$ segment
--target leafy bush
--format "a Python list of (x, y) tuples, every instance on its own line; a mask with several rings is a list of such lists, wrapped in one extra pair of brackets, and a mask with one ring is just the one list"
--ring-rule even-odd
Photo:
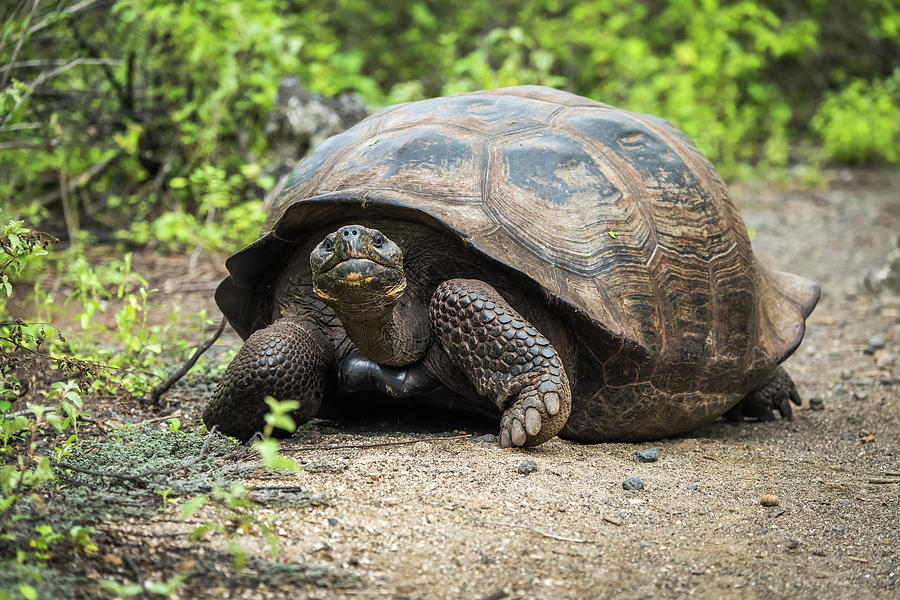
[(900, 161), (900, 68), (891, 77), (884, 80), (869, 81), (857, 79), (838, 92), (828, 94), (812, 120), (812, 127), (822, 138), (827, 156), (832, 160), (851, 163), (861, 163), (883, 161), (895, 163)]
[[(361, 0), (104, 0), (63, 5), (21, 0), (0, 28), (0, 129), (0, 192), (4, 214), (33, 221), (53, 216), (53, 232), (76, 238), (79, 231), (110, 232), (133, 222), (129, 242), (159, 240), (175, 252), (200, 243), (209, 248), (231, 228), (259, 221), (230, 215), (231, 207), (261, 200), (273, 183), (264, 170), (270, 145), (264, 128), (282, 76), (298, 75), (309, 89), (329, 95), (355, 89), (373, 106), (488, 87), (532, 83), (555, 86), (627, 108), (657, 114), (681, 127), (726, 175), (744, 175), (756, 168), (809, 160), (792, 149), (818, 131), (830, 156), (837, 160), (899, 160), (884, 136), (853, 135), (850, 150), (837, 131), (860, 127), (873, 109), (881, 122), (892, 117), (892, 74), (900, 48), (900, 8), (883, 0), (589, 0), (416, 0), (394, 4)], [(254, 236), (254, 227), (248, 225), (235, 235), (243, 244)], [(870, 81), (877, 88), (867, 92), (859, 81)], [(171, 213), (188, 226), (179, 230), (175, 225)]]

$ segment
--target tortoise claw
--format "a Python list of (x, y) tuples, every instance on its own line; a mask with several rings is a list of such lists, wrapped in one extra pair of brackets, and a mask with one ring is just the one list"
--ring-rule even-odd
[(736, 405), (725, 414), (725, 418), (732, 422), (740, 421), (747, 417), (754, 418), (760, 421), (775, 421), (775, 410), (783, 420), (791, 420), (793, 416), (791, 404), (802, 405), (801, 399), (791, 378), (783, 367), (778, 366), (766, 382), (749, 393)]

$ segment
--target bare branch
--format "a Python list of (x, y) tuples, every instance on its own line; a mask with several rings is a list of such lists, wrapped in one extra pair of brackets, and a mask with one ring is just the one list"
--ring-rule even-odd
[(32, 34), (50, 25), (55, 18), (60, 15), (66, 15), (73, 14), (96, 3), (99, 0), (83, 0), (75, 4), (60, 11), (55, 11), (46, 17), (29, 29), (28, 33)]
[[(11, 64), (15, 62), (27, 36), (30, 31), (24, 26), (14, 49), (9, 62)], [(39, 0), (32, 0), (32, 4), (31, 9), (26, 19), (26, 25), (30, 23), (38, 6)], [(9, 79), (10, 74), (7, 70), (0, 79), (0, 90), (5, 88)]]
[[(0, 66), (0, 72), (22, 68), (32, 68), (50, 66), (57, 66), (67, 63), (69, 59), (36, 59), (32, 60), (27, 60)], [(124, 63), (123, 59), (103, 58), (86, 58), (82, 60), (82, 64), (87, 65), (105, 65), (118, 66)]]
[(227, 323), (227, 319), (223, 316), (214, 334), (200, 345), (186, 363), (175, 372), (164, 382), (154, 388), (150, 395), (150, 404), (157, 405), (161, 397), (165, 393), (192, 368), (199, 358), (219, 337), (222, 333)]

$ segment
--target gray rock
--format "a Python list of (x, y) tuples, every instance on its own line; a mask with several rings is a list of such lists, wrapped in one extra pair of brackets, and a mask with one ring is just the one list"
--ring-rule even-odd
[(885, 347), (885, 341), (883, 336), (879, 335), (873, 335), (868, 341), (866, 346), (863, 350), (864, 354), (871, 355), (877, 351)]
[(534, 472), (538, 470), (538, 467), (535, 461), (531, 460), (527, 460), (518, 465), (517, 470), (519, 474), (527, 475)]
[(824, 410), (824, 401), (821, 397), (816, 396), (809, 398), (808, 403), (810, 410), (816, 411), (820, 411)]
[(853, 399), (859, 401), (864, 401), (868, 399), (868, 392), (862, 391), (854, 391), (852, 395)]
[(482, 443), (497, 443), (498, 437), (494, 434), (483, 434), (485, 435), (478, 436), (472, 439), (473, 442)]
[(889, 367), (893, 365), (895, 361), (895, 355), (889, 353), (885, 353), (878, 356), (876, 360), (876, 365), (880, 368), (884, 368)]
[(893, 249), (886, 256), (885, 264), (875, 269), (871, 270), (864, 275), (861, 285), (863, 290), (872, 293), (881, 293), (886, 292), (896, 294), (900, 294), (900, 236), (893, 236)]
[(844, 386), (839, 384), (833, 388), (832, 392), (833, 396), (838, 397), (843, 397), (849, 395), (849, 390)]
[(328, 138), (347, 129), (367, 116), (369, 112), (360, 95), (347, 93), (331, 98), (306, 90), (299, 77), (286, 77), (280, 82), (276, 98), (265, 129), (271, 150), (265, 162), (273, 166), (268, 173), (278, 179), (290, 173), (295, 165), (312, 149)]
[(638, 462), (656, 462), (659, 456), (658, 449), (654, 447), (651, 448), (643, 449), (634, 452), (636, 458)]
[(638, 477), (632, 477), (625, 480), (622, 484), (623, 489), (630, 491), (638, 491), (644, 489), (644, 484)]

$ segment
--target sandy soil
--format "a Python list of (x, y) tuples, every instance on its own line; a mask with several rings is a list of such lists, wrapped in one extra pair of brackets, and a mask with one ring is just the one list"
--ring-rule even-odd
[[(331, 506), (270, 510), (282, 539), (284, 561), (313, 562), (348, 569), (362, 580), (357, 589), (287, 588), (252, 580), (240, 589), (227, 584), (184, 585), (180, 597), (432, 598), (678, 598), (686, 596), (744, 598), (900, 598), (900, 298), (859, 294), (857, 287), (865, 270), (883, 264), (893, 234), (900, 231), (900, 175), (848, 172), (820, 191), (774, 192), (742, 187), (733, 193), (755, 235), (754, 248), (765, 264), (817, 280), (824, 288), (821, 302), (811, 317), (806, 341), (786, 364), (806, 400), (792, 421), (730, 425), (721, 422), (682, 438), (639, 444), (583, 445), (555, 439), (533, 450), (510, 450), (457, 435), (496, 433), (494, 426), (449, 416), (388, 415), (376, 422), (313, 422), (284, 445), (288, 449), (314, 444), (318, 449), (297, 449), (291, 454), (319, 467), (274, 484), (295, 485), (328, 497)], [(179, 414), (196, 418), (206, 399), (182, 397)], [(263, 559), (268, 554), (261, 536), (247, 535), (246, 547)], [(635, 450), (657, 447), (658, 462), (637, 462)], [(643, 491), (625, 491), (623, 481), (634, 476), (643, 480)], [(881, 335), (885, 348), (867, 354), (867, 342)], [(777, 506), (762, 506), (762, 496), (777, 496)], [(234, 336), (219, 344), (220, 350), (238, 342)], [(809, 398), (818, 398), (819, 410), (810, 409)], [(407, 444), (357, 447), (418, 440)]]

